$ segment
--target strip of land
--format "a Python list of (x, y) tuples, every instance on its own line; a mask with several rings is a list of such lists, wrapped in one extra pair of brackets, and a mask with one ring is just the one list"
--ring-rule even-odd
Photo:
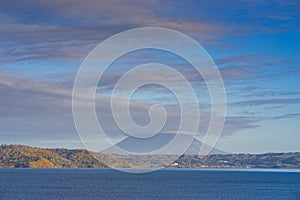
[(176, 159), (177, 156), (173, 155), (120, 155), (97, 153), (92, 152), (82, 149), (76, 149), (72, 150), (61, 148), (55, 148), (51, 149), (32, 147), (20, 145), (0, 145), (0, 168), (101, 168), (112, 167), (119, 168), (154, 167), (158, 167), (167, 163), (172, 163), (167, 166), (169, 167), (184, 168), (290, 168), (294, 169), (300, 168), (300, 152), (284, 153), (249, 154), (220, 154), (203, 156), (193, 155), (183, 155)]

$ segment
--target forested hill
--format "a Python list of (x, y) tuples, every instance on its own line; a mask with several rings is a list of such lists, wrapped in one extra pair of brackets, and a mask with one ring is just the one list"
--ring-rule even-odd
[[(82, 149), (70, 150), (61, 148), (51, 149), (47, 149), (17, 145), (2, 145), (0, 148), (0, 168), (100, 168), (107, 167), (98, 160), (106, 161), (102, 163), (109, 163), (109, 166), (116, 167), (127, 167), (132, 168), (137, 166), (131, 163), (139, 163), (139, 166), (148, 167), (151, 160), (150, 167), (158, 167), (154, 164), (161, 164), (170, 158), (170, 155), (152, 155), (154, 156), (144, 155), (135, 156), (127, 155), (117, 155), (97, 153), (97, 154)], [(268, 153), (266, 154), (236, 154), (214, 155), (209, 155), (204, 157), (200, 157), (195, 155), (183, 155), (168, 167), (191, 168), (300, 168), (300, 153)]]
[[(81, 149), (71, 150), (61, 148), (51, 149), (47, 149), (17, 145), (2, 145), (0, 148), (0, 167), (5, 168), (102, 168), (107, 167), (93, 156), (89, 151)], [(125, 163), (123, 160), (119, 160), (116, 156), (111, 155), (107, 155), (98, 153), (97, 156), (104, 157), (112, 162), (117, 163), (125, 167), (131, 167), (130, 164)]]

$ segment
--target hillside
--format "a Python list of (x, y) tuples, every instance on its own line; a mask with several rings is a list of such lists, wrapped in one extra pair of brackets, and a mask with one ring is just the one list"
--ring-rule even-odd
[(99, 161), (91, 156), (88, 151), (84, 150), (75, 150), (53, 149), (48, 149), (34, 148), (25, 146), (17, 145), (10, 145), (8, 146), (4, 145), (0, 147), (0, 167), (19, 168), (73, 168), (84, 167), (82, 168), (91, 167), (105, 167)]
[(264, 154), (236, 154), (214, 155), (210, 155), (200, 158), (198, 156), (188, 155), (181, 156), (178, 160), (178, 164), (177, 167), (190, 168), (300, 168), (300, 153), (268, 153)]
[(131, 167), (131, 165), (127, 163), (112, 155), (108, 155), (97, 153), (97, 157), (100, 159), (96, 159), (89, 151), (81, 149), (71, 150), (59, 148), (55, 149), (44, 149), (40, 148), (17, 145), (2, 145), (0, 148), (0, 167), (4, 168), (102, 168), (107, 167), (98, 160), (105, 159), (117, 163), (125, 167)]
[[(0, 148), (0, 168), (102, 168), (107, 167), (100, 162), (109, 163), (109, 166), (118, 167), (124, 167), (133, 168), (137, 166), (148, 167), (155, 167), (159, 166), (167, 160), (172, 160), (174, 155), (122, 155), (114, 155), (110, 154), (94, 153), (81, 149), (70, 150), (61, 148), (51, 149), (47, 149), (17, 145), (2, 145)], [(183, 155), (168, 167), (191, 168), (300, 168), (300, 153), (269, 153), (267, 154), (227, 154), (209, 155), (204, 157), (200, 157), (195, 155)]]

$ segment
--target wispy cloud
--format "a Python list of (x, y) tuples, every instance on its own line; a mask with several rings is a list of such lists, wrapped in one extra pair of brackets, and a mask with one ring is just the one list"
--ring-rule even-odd
[(300, 113), (288, 113), (290, 114), (286, 114), (279, 116), (274, 117), (271, 119), (286, 119), (295, 118), (299, 118), (300, 117)]
[(252, 106), (269, 105), (280, 105), (285, 104), (283, 105), (294, 104), (299, 104), (300, 102), (300, 98), (282, 98), (278, 99), (261, 99), (251, 100), (243, 101), (232, 103), (232, 105), (245, 106)]

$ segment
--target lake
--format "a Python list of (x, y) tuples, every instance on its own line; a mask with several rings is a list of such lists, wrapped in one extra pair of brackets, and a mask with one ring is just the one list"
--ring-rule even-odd
[(280, 200), (300, 200), (300, 171), (289, 171), (281, 170), (277, 171), (261, 170), (218, 170), (196, 169), (167, 169), (145, 174), (130, 174), (117, 171), (110, 169), (0, 169), (0, 200), (40, 200), (44, 199), (51, 200), (94, 200), (99, 199), (103, 200), (122, 199), (192, 199), (215, 200)]

